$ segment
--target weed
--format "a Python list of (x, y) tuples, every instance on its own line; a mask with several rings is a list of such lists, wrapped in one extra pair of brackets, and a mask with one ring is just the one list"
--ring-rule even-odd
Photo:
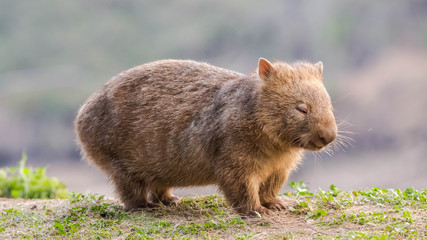
[(287, 185), (295, 191), (290, 195), (297, 196), (311, 196), (314, 194), (310, 192), (309, 191), (309, 187), (301, 180), (298, 182), (294, 182), (292, 181)]
[(32, 199), (37, 198), (41, 199), (56, 198), (68, 198), (69, 196), (66, 189), (66, 185), (54, 177), (50, 178), (46, 176), (46, 167), (32, 169), (34, 168), (25, 167), (27, 156), (23, 154), (18, 166), (8, 168), (0, 169), (0, 197), (13, 198), (30, 198)]

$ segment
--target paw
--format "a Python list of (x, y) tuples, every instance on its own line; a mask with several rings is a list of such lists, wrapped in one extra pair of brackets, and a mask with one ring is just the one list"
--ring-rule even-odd
[(268, 201), (267, 201), (261, 204), (265, 207), (265, 208), (277, 211), (285, 210), (286, 208), (285, 204), (281, 200), (277, 199), (273, 199)]
[(259, 217), (271, 215), (274, 213), (272, 211), (262, 206), (258, 208), (257, 209), (241, 211), (239, 212), (245, 217)]
[(175, 206), (179, 204), (180, 203), (180, 199), (170, 194), (166, 194), (162, 195), (159, 197), (153, 194), (150, 194), (149, 198), (149, 202), (157, 207), (161, 206), (159, 205), (170, 206)]
[(252, 212), (257, 216), (262, 215), (260, 216), (265, 216), (272, 215), (273, 213), (272, 211), (264, 207), (260, 207), (259, 209), (252, 211), (250, 212)]
[(172, 196), (168, 196), (170, 197), (167, 197), (160, 201), (166, 206), (176, 206), (180, 203), (180, 199), (178, 197)]

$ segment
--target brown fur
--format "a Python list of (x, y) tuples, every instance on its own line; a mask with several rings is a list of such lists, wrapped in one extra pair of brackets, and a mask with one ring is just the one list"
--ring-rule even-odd
[(75, 120), (76, 132), (85, 157), (103, 170), (111, 179), (122, 202), (128, 210), (155, 205), (159, 203), (174, 204), (179, 200), (171, 194), (171, 188), (214, 184), (218, 185), (231, 205), (240, 213), (249, 214), (256, 212), (263, 214), (271, 213), (269, 209), (283, 209), (283, 205), (276, 197), (281, 187), (300, 161), (304, 149), (319, 150), (335, 139), (337, 130), (329, 97), (322, 83), (322, 64), (298, 63), (291, 65), (280, 62), (271, 63), (264, 59), (259, 59), (259, 71), (246, 75), (198, 62), (183, 60), (162, 60), (138, 66), (119, 74), (94, 93), (81, 108)]

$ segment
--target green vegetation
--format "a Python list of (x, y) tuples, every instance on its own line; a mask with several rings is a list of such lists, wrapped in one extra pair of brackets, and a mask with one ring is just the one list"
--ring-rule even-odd
[(69, 196), (65, 184), (61, 182), (56, 178), (50, 178), (46, 176), (46, 167), (36, 168), (36, 169), (25, 167), (27, 157), (24, 153), (17, 167), (9, 167), (0, 169), (0, 197), (11, 198), (49, 199), (56, 198), (68, 198)]
[(321, 190), (317, 193), (311, 193), (302, 181), (298, 183), (291, 182), (289, 185), (296, 191), (288, 194), (295, 197), (297, 204), (289, 208), (291, 212), (305, 216), (305, 218), (315, 220), (317, 226), (323, 228), (338, 228), (336, 227), (353, 228), (350, 226), (360, 226), (360, 230), (350, 231), (345, 235), (338, 235), (335, 239), (423, 239), (427, 237), (427, 190), (422, 191), (418, 191), (412, 188), (408, 188), (404, 190), (396, 189), (382, 189), (375, 187), (366, 191), (354, 191), (344, 192), (340, 190), (334, 185), (330, 185), (330, 191), (325, 191)]
[(92, 195), (73, 194), (69, 200), (31, 200), (10, 204), (0, 204), (0, 238), (21, 238), (36, 239), (40, 238), (105, 239), (266, 239), (416, 239), (425, 239), (427, 235), (427, 190), (421, 191), (410, 188), (405, 190), (373, 188), (365, 191), (341, 191), (333, 184), (328, 191), (320, 190), (316, 193), (310, 192), (303, 182), (289, 184), (295, 190), (281, 197), (288, 207), (287, 211), (277, 212), (272, 216), (253, 218), (245, 218), (234, 213), (227, 205), (221, 196), (210, 196), (194, 198), (183, 198), (181, 205), (170, 207), (160, 206), (154, 209), (146, 209), (130, 213), (124, 211), (122, 206), (116, 201), (106, 199), (102, 196)]

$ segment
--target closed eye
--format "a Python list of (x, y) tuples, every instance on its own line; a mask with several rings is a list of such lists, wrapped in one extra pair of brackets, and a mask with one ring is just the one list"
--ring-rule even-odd
[(307, 104), (300, 104), (296, 107), (296, 111), (297, 110), (302, 113), (305, 114), (306, 114), (308, 113), (308, 109), (306, 105)]

